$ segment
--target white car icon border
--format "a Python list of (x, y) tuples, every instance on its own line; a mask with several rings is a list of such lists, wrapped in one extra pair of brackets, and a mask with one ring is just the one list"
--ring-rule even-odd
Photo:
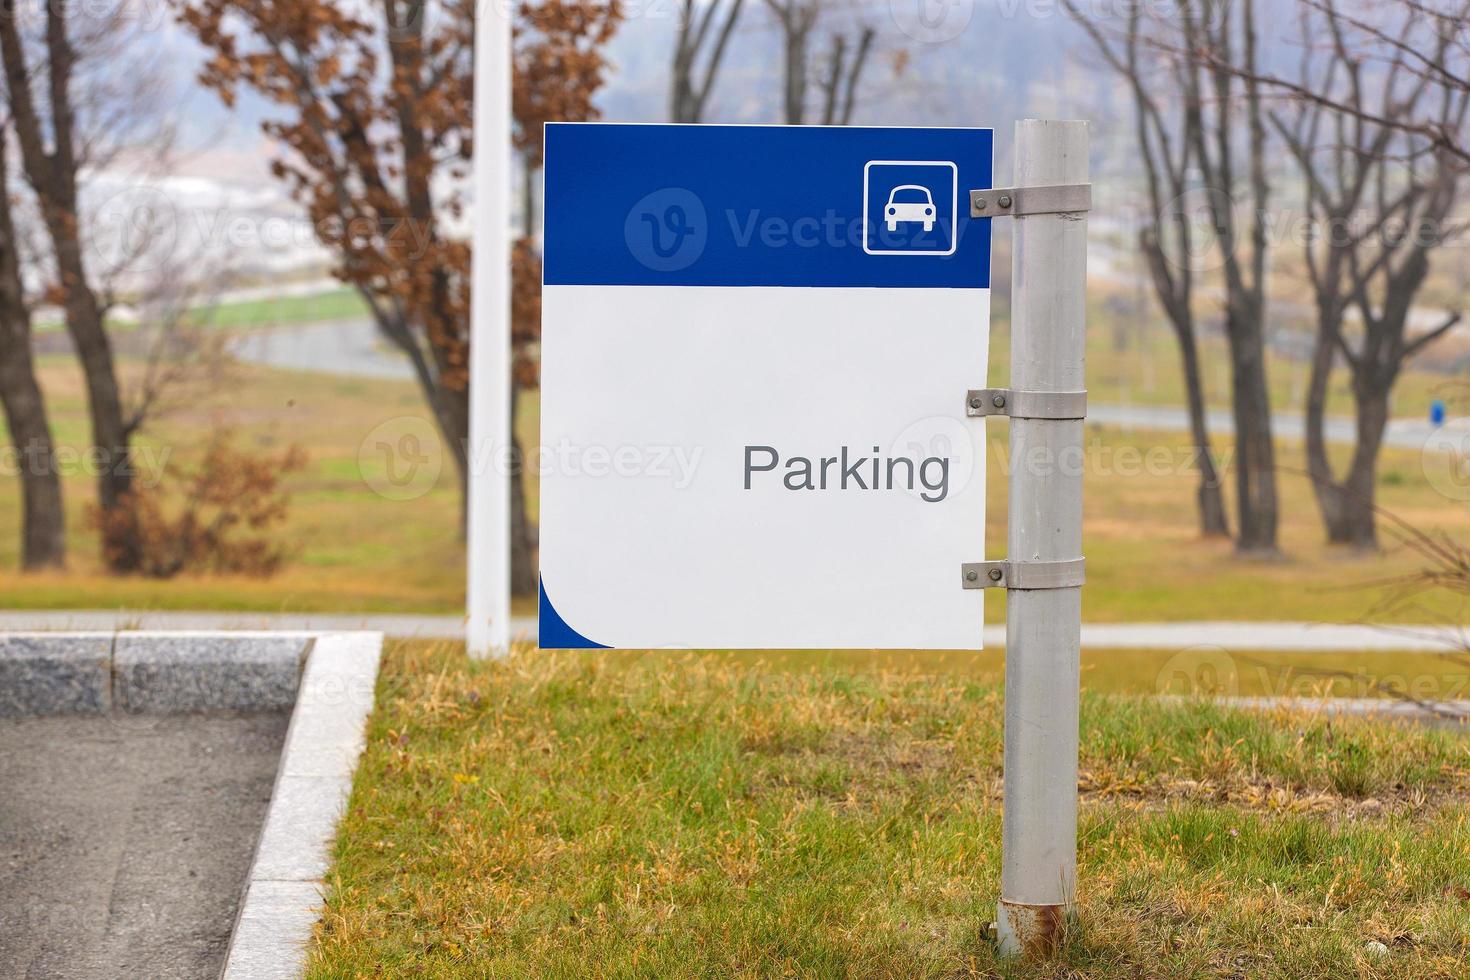
[(947, 230), (948, 247), (943, 249), (925, 248), (884, 248), (880, 242), (874, 239), (882, 225), (870, 219), (863, 221), (863, 250), (868, 255), (941, 257), (955, 254), (957, 246), (956, 235), (959, 217), (959, 192), (958, 167), (954, 161), (926, 160), (883, 160), (869, 160), (864, 167), (862, 214), (871, 215), (870, 207), (871, 174), (873, 167), (942, 167), (950, 170), (950, 212), (947, 216), (948, 224), (941, 223), (940, 227)]
[[(890, 192), (884, 211), (886, 228), (890, 232), (895, 232), (900, 222), (908, 223), (915, 222), (922, 223), (925, 233), (933, 229), (937, 216), (932, 194), (927, 187), (915, 184), (903, 184), (894, 187)], [(901, 191), (921, 191), (925, 198), (924, 202), (897, 202), (893, 199)]]

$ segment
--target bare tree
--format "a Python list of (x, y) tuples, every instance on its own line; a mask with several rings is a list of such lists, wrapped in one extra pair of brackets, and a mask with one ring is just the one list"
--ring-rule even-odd
[(786, 124), (797, 125), (805, 123), (809, 71), (808, 67), (810, 38), (821, 10), (821, 0), (765, 0), (781, 32), (783, 63), (783, 119)]
[[(1427, 76), (1438, 87), (1463, 91), (1470, 89), (1470, 6), (1459, 0), (1434, 3), (1423, 0), (1379, 0), (1349, 13), (1329, 0), (1297, 0), (1304, 7), (1325, 14), (1364, 56), (1381, 64), (1388, 60), (1399, 62), (1402, 73)], [(1256, 67), (1220, 61), (1219, 67), (1269, 90), (1383, 127), (1411, 134), (1454, 157), (1462, 168), (1470, 167), (1470, 134), (1462, 125), (1446, 125), (1433, 105), (1421, 104), (1417, 111), (1384, 112), (1380, 107), (1353, 104), (1342, 88), (1326, 89)], [(1423, 28), (1405, 37), (1396, 28), (1407, 18), (1417, 19)], [(1426, 52), (1421, 46), (1425, 36), (1441, 38)]]
[(1238, 525), (1236, 552), (1243, 555), (1277, 555), (1276, 449), (1272, 441), (1272, 408), (1266, 378), (1266, 209), (1272, 188), (1266, 172), (1267, 126), (1260, 77), (1255, 0), (1184, 0), (1167, 10), (1144, 6), (1154, 25), (1147, 43), (1178, 64), (1170, 80), (1181, 116), (1176, 137), (1188, 144), (1189, 163), (1198, 183), (1214, 239), (1212, 257), (1219, 262), (1225, 309), (1225, 334), (1230, 356), (1230, 408), (1235, 426), (1235, 482)]
[(30, 310), (23, 286), (20, 253), (9, 190), (8, 130), (0, 130), (0, 405), (5, 412), (21, 485), (22, 507), (21, 568), (27, 571), (62, 567), (65, 562), (65, 520), (61, 484), (44, 397), (36, 377), (31, 346)]
[(202, 399), (232, 382), (232, 362), (225, 333), (206, 327), (218, 307), (221, 285), (231, 277), (218, 268), (202, 273), (193, 257), (170, 255), (163, 258), (141, 286), (136, 325), (130, 336), (132, 350), (142, 357), (141, 369), (125, 393), (125, 416), (134, 428), (197, 406)]
[(1200, 363), (1195, 296), (1196, 265), (1194, 229), (1186, 209), (1195, 145), (1192, 130), (1201, 123), (1201, 116), (1186, 103), (1166, 101), (1167, 94), (1183, 91), (1187, 60), (1171, 56), (1157, 57), (1140, 5), (1130, 5), (1126, 29), (1118, 39), (1111, 37), (1068, 0), (1068, 9), (1090, 37), (1110, 68), (1125, 81), (1133, 102), (1136, 141), (1149, 207), (1137, 241), (1150, 272), (1154, 291), (1178, 342), (1199, 482), (1196, 494), (1200, 532), (1205, 536), (1228, 536), (1230, 532), (1217, 460), (1209, 433)]
[[(1325, 98), (1296, 101), (1292, 110), (1271, 113), (1271, 120), (1302, 172), (1307, 214), (1316, 233), (1306, 239), (1303, 257), (1315, 298), (1316, 334), (1306, 408), (1308, 469), (1330, 542), (1371, 549), (1378, 545), (1375, 500), (1377, 466), (1388, 416), (1390, 395), (1406, 362), (1458, 324), (1462, 314), (1452, 311), (1434, 328), (1411, 339), (1407, 329), (1415, 298), (1429, 274), (1431, 254), (1457, 229), (1450, 226), (1463, 172), (1462, 163), (1447, 145), (1419, 129), (1387, 125), (1374, 119), (1429, 119), (1435, 133), (1461, 133), (1470, 107), (1470, 90), (1450, 82), (1450, 72), (1437, 69), (1454, 54), (1455, 32), (1406, 3), (1397, 39), (1416, 39), (1412, 55), (1407, 44), (1382, 42), (1352, 29), (1334, 0), (1304, 6), (1299, 86)], [(1325, 433), (1326, 402), (1334, 365), (1340, 360), (1348, 365), (1358, 437), (1345, 473), (1339, 478), (1328, 455)]]
[[(87, 388), (93, 440), (98, 456), (98, 495), (100, 508), (110, 515), (122, 508), (132, 486), (130, 443), (135, 430), (125, 417), (111, 344), (104, 325), (106, 309), (91, 277), (82, 237), (83, 223), (80, 212), (79, 177), (84, 167), (95, 163), (102, 143), (99, 132), (88, 133), (75, 84), (81, 56), (104, 51), (114, 24), (105, 20), (88, 24), (87, 44), (75, 44), (67, 13), (75, 8), (63, 3), (45, 5), (42, 37), (33, 41), (22, 35), (23, 14), (14, 0), (0, 0), (0, 51), (10, 109), (25, 177), (38, 199), (55, 266), (59, 297), (65, 310), (67, 326), (82, 365)], [(103, 554), (113, 571), (130, 571), (137, 566), (137, 548), (123, 521), (109, 520), (110, 536), (103, 541)], [(38, 98), (31, 88), (39, 83), (43, 95)], [(38, 51), (41, 65), (32, 64)]]
[(442, 219), (461, 213), (472, 146), (470, 129), (473, 57), (473, 3), (447, 3), (430, 19), (418, 0), (401, 0), (351, 8), (321, 0), (291, 4), (236, 4), (223, 0), (194, 0), (183, 7), (180, 19), (211, 52), (200, 79), (232, 106), (241, 88), (252, 89), (275, 107), (261, 128), (289, 152), (274, 168), (309, 215), (318, 239), (336, 258), (335, 274), (362, 296), (381, 335), (406, 355), (455, 465), (463, 504), (468, 478), (468, 323), (470, 249)]
[[(1268, 176), (1266, 171), (1267, 131), (1261, 87), (1253, 78), (1259, 60), (1255, 0), (1202, 0), (1179, 4), (1180, 54), (1185, 60), (1182, 97), (1194, 123), (1187, 129), (1215, 232), (1225, 291), (1225, 324), (1232, 369), (1232, 410), (1235, 427), (1235, 470), (1238, 516), (1237, 552), (1268, 555), (1278, 553), (1278, 495), (1265, 343)], [(1243, 66), (1244, 77), (1238, 76), (1230, 66)]]
[(876, 35), (872, 27), (862, 26), (854, 49), (849, 56), (847, 35), (839, 32), (832, 36), (832, 52), (828, 59), (826, 79), (822, 88), (824, 105), (822, 120), (824, 125), (849, 125), (853, 114), (858, 84)]
[[(809, 94), (813, 77), (811, 51), (817, 26), (828, 12), (831, 0), (765, 0), (781, 35), (782, 45), (783, 122), (792, 125), (806, 124), (811, 106)], [(859, 79), (873, 48), (875, 32), (867, 26), (859, 26), (857, 43), (851, 43), (841, 31), (832, 32), (832, 50), (820, 83), (823, 96), (822, 121), (830, 124), (846, 124), (851, 121)]]
[[(473, 150), (472, 122), (474, 2), (446, 3), (426, 19), (423, 0), (397, 0), (357, 7), (323, 0), (241, 5), (228, 0), (190, 0), (181, 14), (185, 24), (214, 54), (201, 78), (231, 105), (239, 88), (253, 89), (277, 108), (262, 128), (290, 152), (276, 169), (308, 211), (321, 242), (336, 254), (338, 276), (358, 288), (382, 334), (407, 355), (456, 464), (463, 502), (469, 475), (468, 443), (470, 246), (446, 219), (461, 215), (469, 204), (467, 177)], [(517, 5), (515, 102), (519, 148), (527, 157), (528, 175), (539, 163), (542, 125), (550, 119), (591, 118), (590, 98), (601, 84), (607, 66), (600, 50), (622, 17), (618, 5), (538, 0)], [(510, 481), (512, 589), (519, 594), (536, 591), (534, 541), (520, 468), (522, 450), (513, 426)], [(522, 370), (535, 345), (525, 329), (512, 331), (516, 350), (516, 388), (534, 384), (534, 372)]]
[(743, 8), (743, 0), (707, 0), (702, 6), (694, 0), (682, 0), (671, 74), (670, 117), (674, 123), (697, 123), (703, 121), (710, 97), (732, 34)]

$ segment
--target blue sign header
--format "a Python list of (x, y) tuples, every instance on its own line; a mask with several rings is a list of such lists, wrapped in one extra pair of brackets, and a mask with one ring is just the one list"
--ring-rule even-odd
[(990, 282), (990, 219), (970, 219), (967, 191), (992, 187), (993, 132), (987, 129), (595, 124), (553, 123), (546, 126), (544, 282), (548, 285), (624, 285), (989, 288)]

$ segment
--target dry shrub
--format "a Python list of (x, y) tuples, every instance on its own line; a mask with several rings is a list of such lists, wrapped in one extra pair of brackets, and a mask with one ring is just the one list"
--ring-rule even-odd
[[(199, 465), (188, 471), (169, 462), (157, 486), (133, 489), (111, 513), (93, 509), (88, 517), (106, 541), (135, 541), (140, 556), (137, 573), (166, 580), (186, 571), (269, 577), (291, 556), (292, 548), (271, 540), (271, 533), (287, 516), (290, 496), (280, 485), (282, 477), (305, 466), (306, 453), (295, 445), (278, 454), (253, 453), (235, 447), (232, 431), (216, 430)], [(170, 507), (176, 486), (181, 500)]]

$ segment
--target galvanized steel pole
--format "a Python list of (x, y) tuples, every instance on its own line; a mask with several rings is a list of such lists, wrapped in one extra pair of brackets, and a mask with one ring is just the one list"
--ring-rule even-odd
[[(1007, 592), (1007, 638), (1005, 688), (1004, 816), (1001, 894), (998, 912), (998, 940), (1002, 954), (1044, 955), (1053, 949), (1075, 904), (1081, 588), (1012, 589)], [(1086, 257), (1086, 212), (1034, 214), (1014, 218), (1011, 387), (1018, 392), (1076, 392), (1084, 388)], [(1010, 562), (1066, 562), (1082, 557), (1082, 485), (1084, 421), (1077, 419), (1013, 418), (1010, 424), (1010, 458), (1008, 556)], [(1025, 120), (1015, 126), (1015, 187), (1082, 184), (1088, 181), (1088, 131), (1086, 122)]]
[(511, 443), (510, 420), (510, 232), (512, 27), (508, 5), (488, 3), (480, 8), (476, 24), (474, 95), (474, 149), (475, 217), (471, 299), (470, 396), (468, 453), (470, 472), (467, 487), (467, 648), (471, 657), (506, 656), (510, 644), (509, 474), (500, 461), (507, 460)]

